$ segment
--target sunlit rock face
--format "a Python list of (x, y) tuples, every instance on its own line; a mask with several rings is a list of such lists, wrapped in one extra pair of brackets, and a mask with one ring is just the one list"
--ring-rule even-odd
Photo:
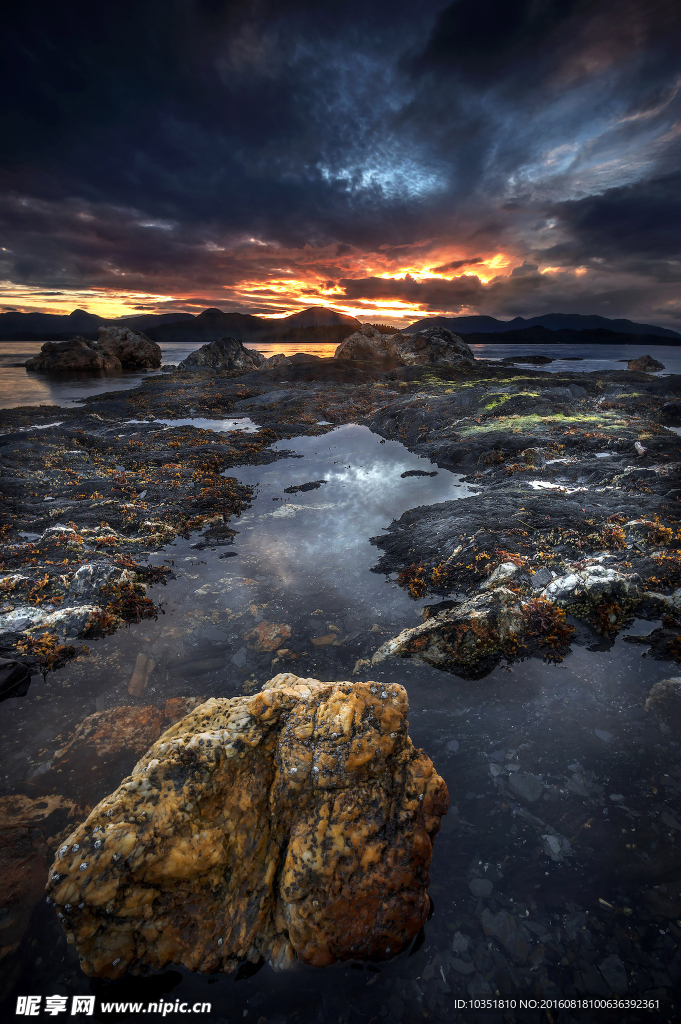
[(210, 369), (226, 369), (230, 370), (247, 369), (256, 369), (264, 363), (264, 356), (255, 350), (245, 348), (241, 341), (231, 337), (224, 337), (203, 346), (191, 353), (179, 364), (179, 368), (187, 370)]
[(28, 370), (51, 372), (75, 372), (84, 371), (115, 372), (127, 369), (155, 368), (161, 366), (161, 348), (144, 335), (124, 327), (111, 326), (99, 329), (99, 338), (95, 341), (77, 337), (65, 342), (46, 342), (42, 347), (40, 353), (26, 361), (25, 365)]
[(201, 972), (234, 971), (242, 961), (267, 958), (280, 967), (297, 958), (316, 967), (347, 959), (389, 959), (416, 935), (426, 919), (430, 902), (426, 892), (433, 839), (448, 804), (447, 789), (426, 754), (413, 748), (407, 729), (408, 696), (398, 684), (323, 682), (280, 673), (253, 696), (209, 700), (165, 731), (114, 793), (102, 801), (59, 849), (47, 887), (71, 943), (76, 943), (85, 974), (114, 979), (145, 964), (158, 969), (171, 961)]
[(402, 365), (412, 365), (444, 362), (451, 365), (472, 364), (475, 360), (471, 349), (459, 336), (442, 327), (428, 328), (414, 334), (404, 334), (397, 332), (391, 335), (383, 334), (370, 325), (363, 325), (360, 329), (344, 340), (336, 350), (335, 357), (340, 359), (355, 360), (386, 360)]

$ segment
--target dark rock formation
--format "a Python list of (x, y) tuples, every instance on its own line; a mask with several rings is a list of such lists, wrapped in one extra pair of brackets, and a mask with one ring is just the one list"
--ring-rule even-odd
[(400, 685), (373, 683), (325, 683), (281, 673), (254, 696), (208, 700), (165, 732), (121, 784), (59, 848), (47, 888), (86, 974), (114, 979), (143, 964), (159, 969), (171, 961), (202, 972), (233, 972), (243, 960), (257, 963), (264, 956), (283, 966), (295, 958), (318, 967), (348, 959), (389, 959), (417, 934), (429, 914), (428, 873), (434, 836), (447, 809), (447, 790), (428, 757), (413, 747), (407, 731), (407, 696)]
[(208, 369), (223, 370), (256, 369), (264, 363), (264, 357), (257, 351), (245, 348), (242, 342), (232, 337), (224, 337), (203, 346), (190, 354), (179, 364), (179, 368), (186, 370)]
[(456, 365), (468, 363), (473, 364), (475, 359), (470, 348), (461, 338), (445, 328), (439, 327), (428, 328), (415, 334), (405, 334), (398, 332), (392, 335), (386, 334), (367, 324), (351, 335), (336, 350), (335, 357), (339, 359), (356, 360), (385, 360), (402, 365), (413, 365), (440, 362)]
[(630, 370), (642, 371), (647, 372), (665, 369), (665, 365), (655, 359), (648, 354), (628, 361), (627, 368)]
[(139, 369), (160, 367), (161, 361), (161, 348), (144, 335), (123, 327), (110, 326), (99, 329), (99, 337), (97, 342), (78, 337), (65, 342), (47, 342), (42, 348), (40, 353), (26, 361), (25, 365), (27, 370), (50, 372), (119, 372), (123, 369)]
[(276, 353), (264, 360), (260, 367), (261, 371), (277, 368), (281, 366), (308, 364), (318, 364), (324, 361), (322, 357), (309, 353), (304, 353), (297, 352), (290, 354), (280, 353)]
[(0, 700), (15, 696), (23, 696), (27, 693), (30, 682), (31, 674), (29, 666), (20, 660), (0, 657)]

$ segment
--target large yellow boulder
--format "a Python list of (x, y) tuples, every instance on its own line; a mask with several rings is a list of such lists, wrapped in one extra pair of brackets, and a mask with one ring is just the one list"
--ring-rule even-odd
[(114, 793), (102, 801), (59, 849), (47, 887), (71, 943), (76, 943), (85, 974), (114, 979), (145, 964), (158, 969), (171, 962), (202, 972), (234, 971), (242, 961), (267, 958), (280, 967), (297, 958), (316, 967), (347, 959), (389, 959), (416, 935), (426, 920), (432, 842), (448, 803), (447, 789), (426, 754), (414, 748), (407, 731), (408, 696), (399, 684), (326, 682), (280, 673), (253, 696), (208, 700), (165, 731)]

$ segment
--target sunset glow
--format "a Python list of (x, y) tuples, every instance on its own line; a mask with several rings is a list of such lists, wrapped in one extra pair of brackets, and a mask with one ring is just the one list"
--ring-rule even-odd
[[(438, 244), (428, 256), (401, 264), (399, 257), (379, 251), (371, 254), (353, 254), (338, 261), (326, 250), (285, 250), (250, 237), (245, 245), (232, 250), (213, 244), (206, 247), (209, 253), (239, 260), (244, 275), (198, 296), (100, 288), (45, 291), (5, 282), (0, 287), (0, 299), (4, 308), (30, 312), (68, 313), (76, 307), (104, 317), (119, 317), (144, 312), (184, 311), (195, 312), (208, 306), (238, 310), (276, 319), (313, 305), (326, 306), (370, 322), (407, 323), (426, 314), (468, 312), (467, 303), (433, 305), (404, 298), (348, 298), (348, 281), (372, 278), (398, 288), (403, 281), (446, 286), (452, 282), (475, 279), (476, 284), (487, 285), (492, 281), (507, 277), (514, 260), (509, 254), (495, 252), (486, 257), (477, 254), (471, 261), (458, 250), (447, 249)], [(466, 264), (460, 271), (444, 270), (447, 264)], [(277, 262), (276, 268), (264, 265)]]

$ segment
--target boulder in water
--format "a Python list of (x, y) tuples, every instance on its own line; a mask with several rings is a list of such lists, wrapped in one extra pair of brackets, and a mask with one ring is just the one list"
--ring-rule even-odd
[(192, 352), (179, 364), (179, 369), (190, 370), (208, 369), (221, 370), (239, 370), (244, 369), (251, 370), (258, 369), (264, 362), (264, 356), (255, 350), (245, 348), (242, 342), (232, 337), (224, 337), (203, 346)]
[(380, 332), (370, 325), (363, 325), (360, 329), (345, 339), (335, 352), (335, 358), (351, 360), (374, 361), (383, 360), (402, 365), (417, 365), (442, 362), (452, 365), (472, 364), (476, 361), (471, 349), (462, 338), (443, 327), (428, 328), (414, 334), (397, 332), (391, 335)]
[(115, 979), (146, 964), (156, 970), (171, 962), (205, 973), (235, 971), (243, 961), (260, 962), (264, 956), (280, 967), (295, 958), (317, 967), (348, 959), (390, 959), (418, 933), (429, 914), (428, 875), (433, 840), (448, 803), (446, 786), (423, 751), (414, 749), (407, 730), (408, 695), (399, 684), (323, 682), (280, 673), (253, 696), (210, 699), (165, 731), (113, 794), (100, 802), (81, 826), (59, 848), (47, 889), (86, 975)]
[(25, 362), (26, 369), (47, 372), (119, 372), (124, 369), (132, 370), (159, 367), (161, 363), (161, 348), (144, 335), (124, 327), (111, 326), (99, 329), (98, 340), (89, 340), (79, 337), (63, 342), (46, 342), (42, 347), (40, 353)]
[(665, 369), (665, 365), (655, 359), (648, 354), (628, 361), (627, 368), (630, 370), (642, 371), (646, 372), (657, 371)]

